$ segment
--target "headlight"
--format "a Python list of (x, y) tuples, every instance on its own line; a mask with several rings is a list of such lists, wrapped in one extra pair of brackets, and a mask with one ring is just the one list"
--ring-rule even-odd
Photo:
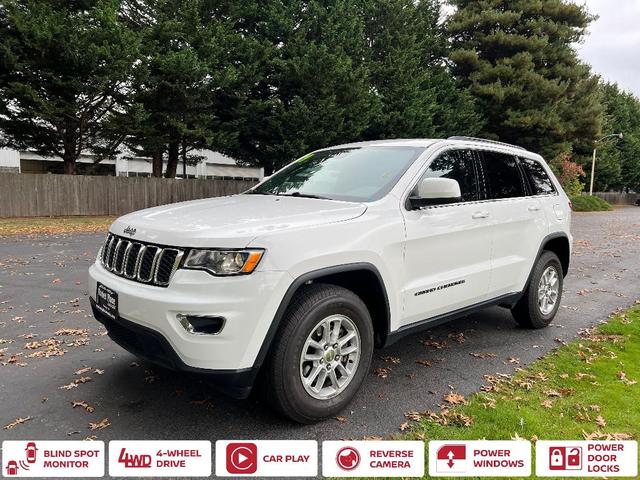
[(243, 250), (209, 250), (191, 249), (188, 254), (182, 268), (189, 269), (205, 270), (215, 275), (231, 275), (248, 274), (254, 271), (263, 255), (264, 251), (251, 249)]

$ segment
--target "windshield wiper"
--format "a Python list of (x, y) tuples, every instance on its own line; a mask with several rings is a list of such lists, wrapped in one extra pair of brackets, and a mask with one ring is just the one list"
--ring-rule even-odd
[(286, 194), (278, 194), (276, 195), (283, 196), (287, 196), (305, 198), (319, 199), (328, 200), (332, 200), (331, 198), (312, 194), (308, 194), (299, 192), (292, 192), (294, 193)]
[(270, 192), (252, 191), (246, 191), (248, 192), (244, 192), (244, 194), (263, 195), (277, 195), (275, 194)]

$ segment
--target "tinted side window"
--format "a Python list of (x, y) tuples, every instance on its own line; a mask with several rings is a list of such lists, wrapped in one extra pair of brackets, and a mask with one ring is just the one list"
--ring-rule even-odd
[(525, 196), (525, 191), (521, 174), (517, 164), (516, 158), (510, 155), (506, 154), (488, 151), (481, 152), (483, 160), (483, 167), (489, 195), (490, 199), (499, 199), (521, 197)]
[(533, 193), (535, 195), (543, 195), (555, 193), (555, 190), (552, 182), (544, 168), (540, 163), (534, 160), (525, 158), (520, 158), (520, 162), (526, 174)]
[(421, 180), (425, 178), (448, 178), (458, 181), (461, 191), (462, 199), (465, 202), (478, 200), (478, 191), (473, 157), (473, 153), (469, 150), (452, 150), (443, 153), (431, 163)]

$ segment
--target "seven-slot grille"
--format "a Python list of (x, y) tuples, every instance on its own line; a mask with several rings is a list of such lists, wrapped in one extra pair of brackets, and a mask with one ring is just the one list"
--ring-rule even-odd
[(138, 242), (114, 235), (109, 234), (101, 252), (101, 263), (106, 269), (119, 276), (138, 282), (164, 287), (168, 285), (173, 274), (178, 267), (184, 251), (179, 249)]

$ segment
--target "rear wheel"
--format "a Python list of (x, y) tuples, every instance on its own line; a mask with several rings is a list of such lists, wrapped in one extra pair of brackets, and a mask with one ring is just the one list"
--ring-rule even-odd
[(282, 414), (300, 423), (312, 423), (337, 414), (346, 407), (360, 387), (370, 366), (373, 349), (373, 329), (368, 309), (359, 297), (349, 290), (338, 286), (323, 284), (314, 284), (305, 287), (295, 296), (282, 321), (268, 366), (267, 384), (270, 401)]
[(538, 329), (548, 326), (555, 316), (559, 308), (562, 294), (563, 282), (562, 266), (556, 254), (546, 250), (540, 257), (534, 267), (529, 284), (521, 299), (511, 311), (517, 323), (524, 327)]

